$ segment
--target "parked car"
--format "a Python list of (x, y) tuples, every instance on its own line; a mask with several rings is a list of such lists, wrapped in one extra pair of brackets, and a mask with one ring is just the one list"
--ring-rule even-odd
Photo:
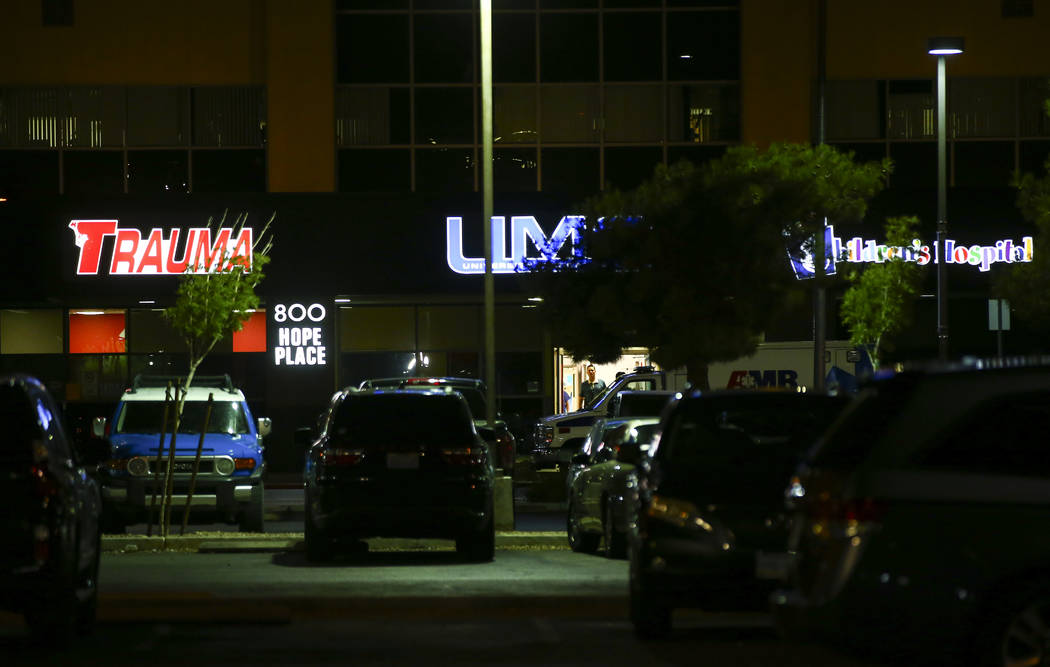
[(733, 390), (707, 393), (694, 392), (674, 401), (662, 415), (658, 436), (637, 468), (636, 514), (629, 543), (630, 573), (630, 613), (636, 634), (643, 638), (662, 636), (671, 630), (671, 610), (678, 607), (700, 607), (710, 611), (764, 609), (786, 561), (787, 528), (784, 518), (782, 491), (803, 452), (848, 402), (848, 398), (795, 392)]
[(669, 392), (672, 379), (666, 373), (645, 365), (623, 375), (610, 384), (604, 392), (578, 411), (544, 417), (537, 422), (533, 434), (533, 460), (536, 468), (553, 467), (567, 465), (583, 443), (596, 419), (613, 416), (614, 399), (623, 391), (656, 391)]
[(614, 418), (659, 416), (670, 400), (677, 395), (677, 391), (667, 390), (626, 390), (620, 392), (611, 399), (609, 415)]
[(495, 541), (493, 506), (494, 469), (489, 447), (477, 432), (465, 397), (449, 386), (426, 389), (347, 389), (334, 395), (319, 436), (307, 452), (305, 470), (305, 547), (309, 560), (328, 559), (336, 542), (355, 542), (371, 537), (423, 537), (455, 539), (456, 551), (472, 561), (492, 561)]
[(785, 587), (770, 598), (778, 627), (787, 635), (823, 638), (864, 650), (890, 654), (900, 664), (934, 659), (945, 664), (1013, 665), (1046, 664), (1050, 657), (1050, 533), (1046, 529), (1050, 508), (1050, 359), (964, 363), (913, 368), (879, 379), (861, 390), (855, 403), (818, 442), (786, 489), (793, 522), (789, 547), (794, 556)]
[[(180, 516), (187, 500), (209, 396), (214, 396), (191, 501), (193, 512), (209, 511), (230, 522), (239, 522), (241, 531), (262, 532), (264, 528), (264, 456), (263, 437), (270, 433), (272, 423), (266, 418), (254, 419), (243, 392), (234, 386), (228, 375), (218, 376), (197, 376), (187, 392), (175, 444), (173, 475), (172, 516)], [(100, 420), (98, 427), (108, 432), (112, 447), (111, 459), (100, 468), (106, 532), (123, 532), (127, 524), (147, 520), (155, 500), (156, 490), (161, 487), (168, 465), (173, 417), (166, 414), (165, 397), (168, 384), (179, 377), (138, 375), (120, 398), (110, 421)], [(163, 456), (158, 457), (162, 427), (165, 431)]]
[(403, 377), (368, 379), (360, 382), (359, 389), (385, 388), (451, 387), (463, 394), (470, 408), (477, 431), (489, 444), (495, 458), (495, 465), (503, 470), (506, 475), (512, 475), (517, 451), (516, 440), (502, 416), (497, 412), (494, 424), (488, 424), (487, 407), (488, 394), (484, 381), (475, 378), (446, 376), (444, 377)]
[(22, 613), (32, 631), (45, 641), (62, 643), (71, 639), (75, 631), (90, 632), (95, 622), (98, 593), (101, 500), (97, 482), (89, 475), (90, 453), (79, 451), (70, 438), (63, 416), (47, 389), (35, 378), (24, 375), (0, 376), (0, 421), (4, 434), (0, 455), (0, 503), (4, 508), (0, 522), (0, 600), (4, 609)]
[(630, 443), (647, 446), (655, 433), (659, 422), (657, 416), (647, 418), (601, 419), (596, 423), (581, 452), (572, 459), (573, 467), (579, 468), (573, 478), (569, 489), (567, 511), (567, 535), (572, 551), (591, 553), (597, 551), (600, 542), (604, 542), (606, 557), (621, 558), (626, 555), (626, 537), (632, 509), (630, 505), (635, 485), (634, 464), (618, 460), (620, 449)]

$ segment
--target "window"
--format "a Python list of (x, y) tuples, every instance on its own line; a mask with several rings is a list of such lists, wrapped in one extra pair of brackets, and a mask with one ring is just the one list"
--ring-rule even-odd
[(536, 148), (495, 148), (493, 158), (494, 162), (493, 171), (494, 188), (501, 192), (535, 192), (537, 188), (537, 170), (538, 164)]
[(342, 150), (338, 151), (339, 167), (339, 178), (338, 187), (340, 192), (386, 192), (409, 191), (411, 186), (410, 173), (410, 154), (408, 149), (396, 149), (394, 150)]
[[(134, 309), (129, 312), (130, 329), (131, 333), (128, 343), (128, 352), (141, 354), (158, 353), (174, 353), (183, 354), (187, 350), (183, 339), (163, 316), (163, 311), (150, 309)], [(151, 371), (157, 373), (160, 371)]]
[(983, 141), (979, 142), (953, 142), (954, 185), (960, 187), (1007, 187), (1012, 180), (1014, 169), (1014, 143), (1005, 141)]
[(599, 88), (595, 85), (575, 85), (573, 86), (543, 86), (540, 93), (541, 99), (541, 125), (544, 143), (597, 143), (599, 136), (600, 115)]
[(544, 192), (563, 193), (574, 195), (589, 195), (597, 192), (600, 186), (599, 172), (600, 168), (599, 148), (543, 148), (541, 152), (542, 168), (542, 188)]
[(336, 90), (336, 141), (338, 146), (400, 144), (409, 144), (409, 88), (381, 87), (343, 87)]
[(49, 310), (0, 310), (0, 354), (6, 355), (21, 354), (61, 354), (63, 350), (62, 311), (57, 309)]
[(417, 83), (468, 83), (474, 80), (473, 63), (473, 35), (475, 26), (472, 14), (416, 14), (414, 18), (414, 76)]
[(1034, 393), (1009, 396), (986, 402), (969, 411), (969, 417), (918, 457), (917, 464), (926, 469), (970, 473), (1044, 478), (1050, 474), (1050, 457), (1046, 456), (1047, 451), (1046, 434), (1050, 426), (1050, 394)]
[(198, 146), (260, 146), (263, 141), (262, 127), (265, 116), (265, 99), (260, 87), (198, 87), (191, 90), (193, 130), (193, 145)]
[(74, 26), (74, 11), (73, 0), (42, 0), (42, 23), (44, 27), (55, 26)]
[(654, 12), (619, 12), (604, 14), (603, 48), (604, 52), (604, 80), (609, 81), (657, 81), (661, 80), (661, 14)]
[(192, 152), (193, 178), (193, 192), (266, 192), (265, 150), (233, 150), (198, 150)]
[(338, 15), (336, 28), (337, 74), (339, 83), (407, 83), (409, 79), (409, 22), (407, 14), (356, 15)]
[(843, 139), (878, 139), (884, 136), (884, 119), (882, 113), (885, 87), (883, 82), (874, 80), (860, 81), (828, 81), (825, 87), (825, 126), (826, 138), (830, 140)]
[(659, 143), (663, 137), (662, 88), (657, 85), (606, 86), (605, 91), (605, 140), (612, 142), (638, 142)]
[(568, 13), (564, 14), (541, 14), (540, 38), (541, 80), (549, 82), (593, 81), (598, 79), (598, 32), (597, 15), (593, 13)]
[(493, 82), (534, 82), (536, 78), (536, 22), (533, 14), (495, 14), (492, 19), (493, 35), (499, 37), (493, 39), (492, 47), (493, 53)]
[(116, 151), (66, 151), (63, 156), (64, 193), (71, 194), (124, 193), (123, 153)]
[(888, 83), (887, 136), (892, 139), (936, 138), (936, 116), (934, 83), (930, 80), (895, 80)]
[(673, 85), (669, 87), (668, 96), (669, 141), (701, 143), (723, 141), (734, 142), (739, 140), (740, 133), (739, 90), (737, 85)]
[(416, 167), (416, 187), (417, 191), (442, 192), (469, 192), (474, 190), (474, 149), (417, 149), (415, 153)]
[(536, 88), (532, 86), (522, 87), (501, 86), (493, 88), (493, 144), (536, 144), (539, 138), (536, 120)]
[(949, 136), (954, 138), (965, 137), (1011, 137), (1015, 135), (1016, 127), (1015, 80), (1000, 78), (986, 78), (984, 79), (950, 79), (948, 87), (948, 100), (951, 112), (951, 126)]
[(73, 354), (102, 354), (126, 352), (126, 334), (125, 311), (97, 309), (98, 310), (78, 310), (69, 312), (69, 352)]
[(633, 189), (652, 176), (655, 166), (662, 161), (662, 150), (658, 147), (619, 147), (605, 149), (605, 181), (617, 188), (624, 190)]
[(415, 92), (415, 121), (416, 125), (415, 142), (419, 144), (463, 144), (474, 143), (474, 105), (473, 90), (469, 88), (418, 88)]
[(128, 192), (136, 194), (143, 193), (185, 193), (189, 192), (188, 155), (186, 150), (139, 150), (128, 152)]
[(10, 197), (40, 195), (59, 195), (59, 166), (58, 153), (54, 151), (23, 150), (0, 151), (0, 196)]
[(909, 189), (932, 189), (936, 187), (937, 171), (937, 146), (935, 142), (890, 143), (890, 156), (894, 164), (894, 169), (890, 176), (889, 182), (891, 187)]
[(1046, 112), (1045, 101), (1050, 98), (1050, 78), (1042, 77), (1041, 78), (1021, 79), (1019, 100), (1020, 114), (1020, 136), (1025, 137), (1050, 137), (1050, 119)]
[(668, 78), (673, 81), (692, 80), (735, 80), (739, 78), (740, 61), (739, 12), (733, 11), (676, 12), (667, 16), (667, 64)]
[(189, 138), (189, 89), (177, 87), (153, 87), (135, 86), (127, 88), (127, 142), (129, 146), (178, 146), (187, 145)]

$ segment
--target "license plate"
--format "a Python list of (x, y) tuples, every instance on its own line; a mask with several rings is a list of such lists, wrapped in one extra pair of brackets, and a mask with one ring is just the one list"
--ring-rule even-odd
[(790, 554), (780, 552), (768, 553), (759, 551), (756, 553), (755, 562), (755, 574), (757, 579), (767, 579), (786, 580), (790, 564)]
[(387, 454), (387, 467), (391, 469), (419, 469), (419, 455), (416, 453), (401, 453), (391, 452)]

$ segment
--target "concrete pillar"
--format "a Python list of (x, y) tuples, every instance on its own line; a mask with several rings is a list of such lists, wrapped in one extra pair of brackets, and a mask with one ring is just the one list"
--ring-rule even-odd
[(513, 500), (513, 491), (512, 476), (496, 476), (493, 495), (495, 530), (500, 531), (513, 531), (515, 526)]

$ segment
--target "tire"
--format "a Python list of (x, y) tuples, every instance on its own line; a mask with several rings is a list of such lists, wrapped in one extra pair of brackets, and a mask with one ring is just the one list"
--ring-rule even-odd
[(575, 503), (570, 500), (567, 515), (567, 536), (570, 547), (574, 552), (592, 554), (597, 551), (600, 543), (601, 536), (584, 532), (580, 527), (576, 516), (575, 507)]
[(101, 534), (96, 536), (94, 557), (92, 561), (82, 573), (78, 582), (79, 590), (77, 594), (76, 613), (76, 631), (81, 635), (88, 635), (93, 631), (97, 616), (98, 594), (98, 579), (100, 566), (101, 548)]
[(619, 559), (624, 559), (627, 554), (626, 535), (622, 532), (616, 529), (612, 506), (612, 502), (606, 501), (603, 514), (603, 527), (605, 546), (605, 554), (608, 558)]
[(494, 559), (495, 545), (495, 536), (493, 516), (491, 512), (484, 528), (455, 539), (456, 552), (471, 562), (489, 562)]
[(975, 664), (982, 666), (1002, 666), (1016, 664), (1045, 664), (1050, 657), (1050, 587), (1049, 580), (1031, 582), (1023, 588), (1004, 595), (994, 602), (980, 627), (976, 640)]
[(304, 538), (306, 559), (311, 562), (324, 562), (330, 560), (332, 556), (333, 545), (325, 533), (314, 525), (312, 514), (309, 504), (309, 499), (305, 509), (304, 526)]
[(260, 533), (264, 532), (264, 484), (261, 482), (252, 488), (251, 499), (240, 513), (239, 518), (239, 532), (247, 532)]

